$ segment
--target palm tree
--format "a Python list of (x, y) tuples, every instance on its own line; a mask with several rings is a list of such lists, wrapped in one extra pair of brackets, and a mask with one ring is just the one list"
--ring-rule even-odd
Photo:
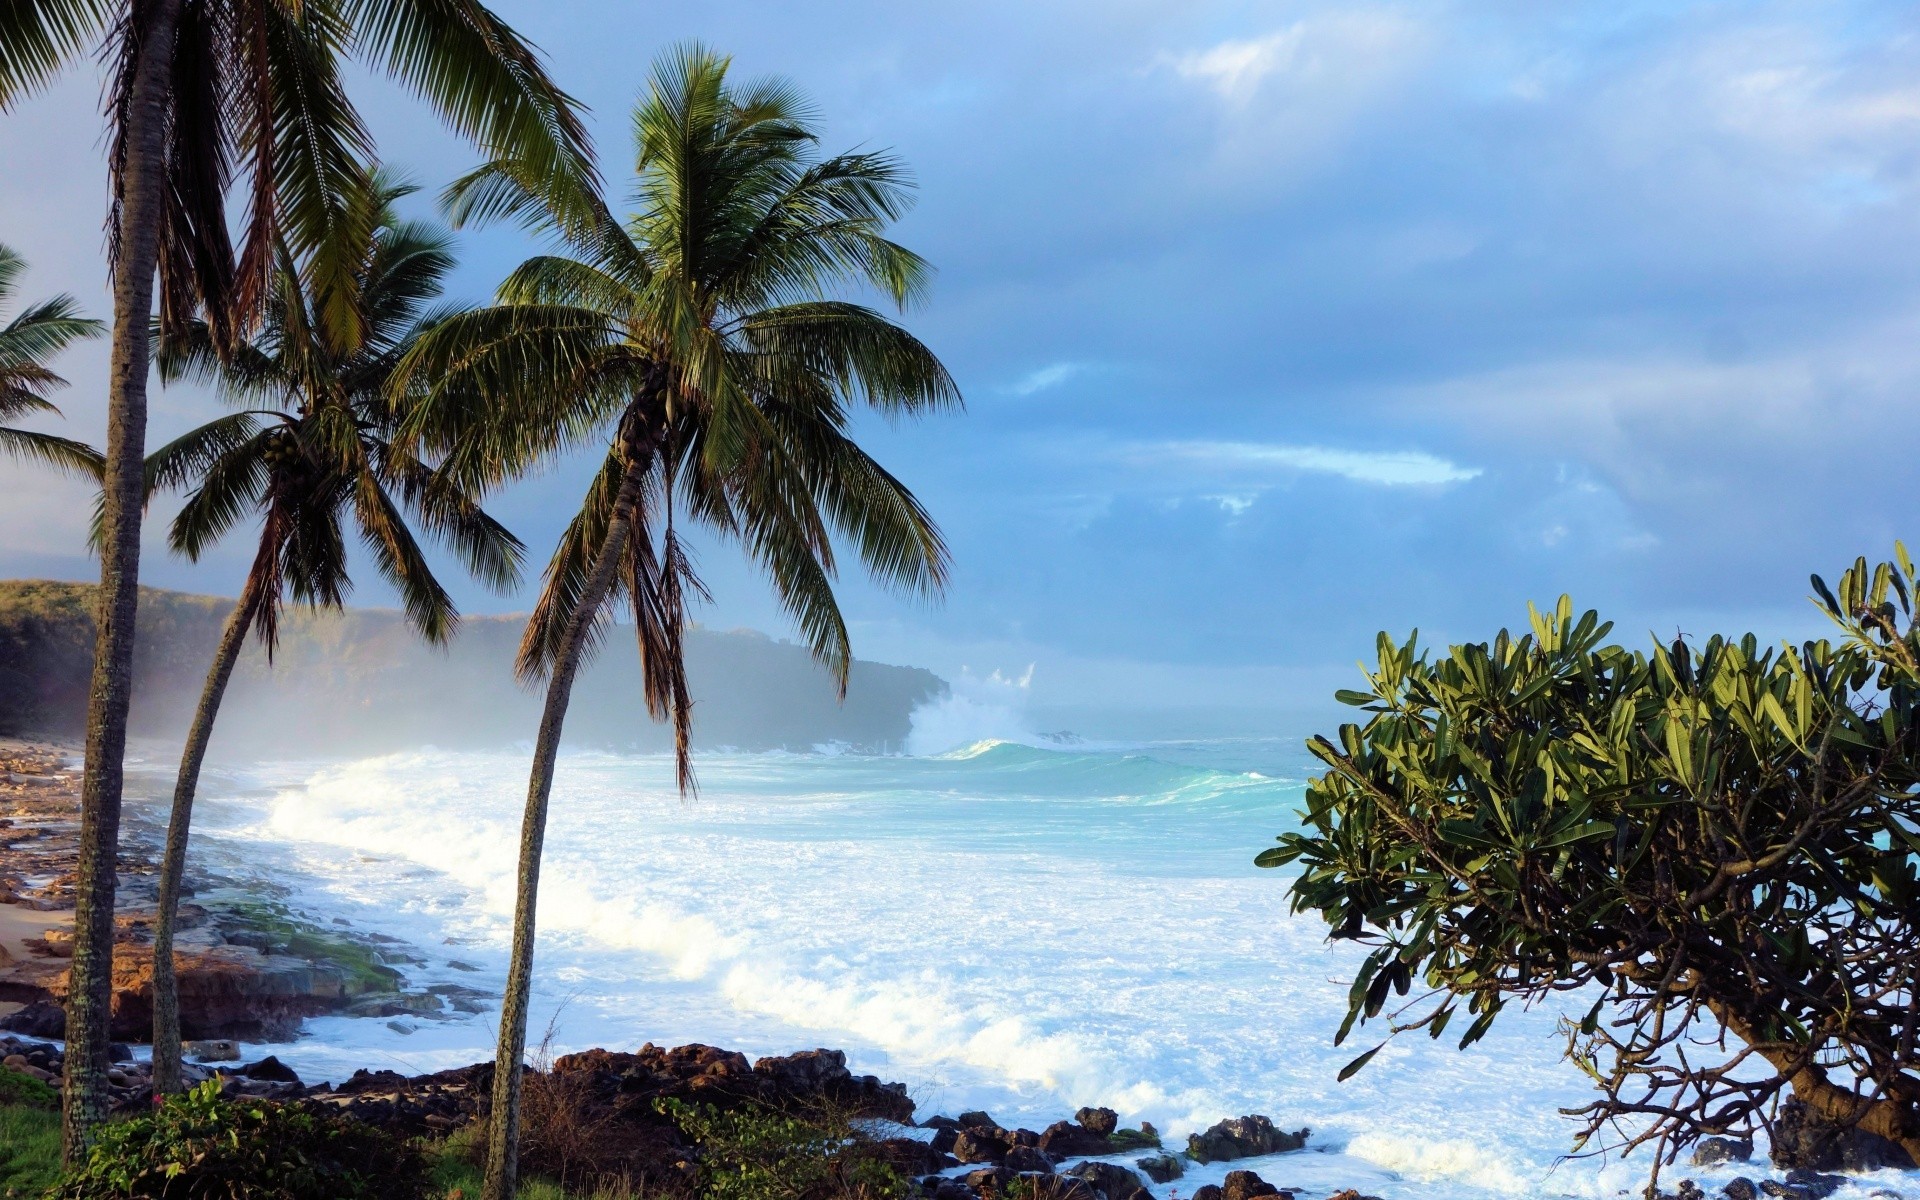
[[(280, 246), (340, 279), (351, 268), (327, 253), (363, 217), (344, 204), (371, 161), (371, 138), (343, 88), (342, 57), (351, 53), (424, 97), (447, 122), (490, 154), (510, 153), (555, 174), (591, 179), (590, 151), (575, 103), (551, 83), (534, 49), (476, 0), (0, 0), (0, 110), (8, 109), (96, 47), (108, 67), (109, 242), (114, 308), (100, 547), (102, 570), (83, 782), (65, 1074), (63, 1152), (70, 1163), (80, 1158), (110, 1104), (106, 1081), (115, 869), (137, 593), (151, 320), (157, 278), (163, 326), (178, 333), (198, 308), (223, 346), (254, 323), (267, 302)], [(225, 207), (230, 190), (244, 195), (247, 209), (236, 254)], [(324, 314), (345, 329), (361, 318), (349, 308)], [(352, 289), (333, 286), (328, 293), (343, 302)]]
[[(66, 385), (66, 381), (49, 369), (46, 362), (77, 340), (98, 336), (103, 330), (102, 322), (79, 316), (76, 302), (70, 296), (60, 295), (26, 308), (0, 329), (0, 422), (7, 422), (32, 414), (59, 414), (46, 393)], [(100, 453), (84, 443), (43, 433), (24, 430), (0, 423), (0, 449), (19, 457), (35, 458), (58, 468), (98, 478), (101, 468)], [(17, 253), (0, 244), (0, 308), (13, 299), (27, 264)]]
[(410, 431), (446, 455), (442, 471), (472, 487), (499, 482), (560, 451), (609, 438), (603, 461), (552, 557), (518, 657), (522, 676), (548, 680), (523, 822), (513, 943), (494, 1076), (485, 1200), (508, 1200), (516, 1184), (519, 1099), (534, 944), (536, 895), (548, 803), (572, 680), (619, 594), (630, 602), (642, 660), (641, 690), (652, 716), (673, 721), (681, 789), (689, 789), (689, 698), (682, 650), (689, 595), (702, 594), (675, 526), (679, 516), (740, 545), (766, 572), (811, 647), (845, 685), (851, 652), (834, 593), (836, 531), (881, 581), (928, 593), (944, 586), (947, 554), (934, 524), (913, 495), (848, 436), (850, 407), (862, 403), (898, 416), (959, 404), (956, 385), (931, 351), (879, 311), (831, 295), (844, 284), (875, 289), (901, 307), (922, 291), (929, 273), (921, 259), (883, 236), (908, 203), (910, 187), (898, 162), (880, 153), (816, 158), (811, 117), (792, 89), (778, 81), (731, 87), (726, 60), (694, 45), (663, 57), (634, 116), (637, 212), (617, 222), (592, 190), (541, 171), (539, 163), (502, 156), (456, 184), (448, 196), (456, 220), (514, 216), (558, 239), (562, 252), (526, 261), (501, 288), (501, 304), (447, 321), (415, 351), (407, 369), (439, 381), (415, 412)]
[(523, 547), (465, 493), (391, 440), (402, 411), (391, 385), (395, 366), (444, 313), (427, 310), (454, 264), (447, 235), (428, 225), (397, 220), (391, 203), (414, 189), (375, 178), (376, 228), (358, 256), (353, 304), (366, 318), (349, 337), (324, 322), (326, 282), (303, 277), (285, 253), (259, 337), (219, 354), (211, 328), (198, 322), (178, 341), (162, 338), (158, 357), (163, 379), (195, 378), (214, 383), (243, 410), (214, 420), (156, 451), (146, 463), (150, 487), (194, 486), (170, 530), (170, 548), (195, 561), (242, 518), (258, 516), (260, 528), (255, 556), (217, 648), (182, 754), (161, 868), (153, 954), (153, 1082), (157, 1095), (181, 1087), (181, 1035), (172, 947), (191, 816), (199, 773), (226, 685), (250, 629), (273, 654), (280, 610), (287, 599), (337, 609), (350, 589), (343, 526), (354, 523), (381, 573), (401, 592), (409, 621), (431, 642), (445, 642), (458, 615), (407, 526), (402, 510), (443, 541), (489, 586), (506, 589), (518, 581)]

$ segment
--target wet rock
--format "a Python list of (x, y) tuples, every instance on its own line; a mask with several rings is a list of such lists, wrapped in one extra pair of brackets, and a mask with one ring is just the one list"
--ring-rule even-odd
[(1094, 1132), (1082, 1124), (1061, 1121), (1048, 1126), (1039, 1136), (1038, 1146), (1056, 1159), (1080, 1157), (1092, 1157), (1113, 1153), (1114, 1147), (1109, 1137)]
[(1156, 1183), (1165, 1184), (1184, 1175), (1184, 1166), (1180, 1157), (1164, 1152), (1159, 1154), (1141, 1158), (1136, 1160), (1136, 1165), (1144, 1175)]
[(998, 1195), (1015, 1177), (1015, 1173), (1002, 1167), (995, 1166), (966, 1173), (960, 1177), (965, 1184), (975, 1195), (983, 1197)]
[(1227, 1173), (1221, 1185), (1223, 1200), (1254, 1200), (1258, 1197), (1279, 1195), (1279, 1189), (1254, 1172), (1246, 1170), (1235, 1170)]
[(197, 1059), (204, 1062), (217, 1062), (238, 1061), (240, 1057), (239, 1047), (234, 1041), (226, 1039), (183, 1040), (181, 1047), (183, 1056)]
[(949, 1152), (962, 1163), (1002, 1163), (1006, 1158), (1009, 1148), (1005, 1142), (989, 1135), (988, 1131), (972, 1128), (958, 1132)]
[(956, 1121), (961, 1128), (985, 1128), (998, 1129), (1000, 1125), (984, 1110), (970, 1110), (960, 1113)]
[(928, 1144), (936, 1153), (951, 1154), (959, 1133), (957, 1128), (951, 1126), (943, 1127), (935, 1126), (935, 1134)]
[(1660, 1200), (1706, 1200), (1704, 1193), (1692, 1179), (1681, 1179), (1678, 1184), (1675, 1192), (1670, 1194), (1664, 1193), (1660, 1196)]
[(1744, 1177), (1736, 1177), (1725, 1185), (1722, 1193), (1726, 1200), (1758, 1200), (1759, 1192), (1757, 1187), (1752, 1180)]
[(975, 1195), (971, 1188), (959, 1181), (941, 1176), (934, 1176), (922, 1182), (922, 1192), (931, 1200), (975, 1200)]
[(297, 1084), (301, 1082), (298, 1074), (276, 1057), (271, 1055), (255, 1063), (243, 1067), (239, 1073), (248, 1078), (273, 1082)]
[(1083, 1107), (1076, 1112), (1074, 1118), (1075, 1122), (1090, 1132), (1102, 1137), (1111, 1135), (1118, 1126), (1118, 1117), (1114, 1110), (1107, 1108)]
[(1203, 1185), (1194, 1191), (1191, 1200), (1222, 1200), (1222, 1189), (1216, 1185)]
[(62, 1008), (45, 1000), (35, 1000), (0, 1021), (0, 1029), (36, 1037), (59, 1039), (65, 1036), (65, 1015)]
[(1129, 1200), (1134, 1197), (1144, 1200), (1150, 1200), (1151, 1195), (1138, 1175), (1126, 1168), (1112, 1163), (1092, 1161), (1076, 1164), (1062, 1174), (1083, 1180), (1110, 1200)]
[(1772, 1130), (1771, 1158), (1775, 1166), (1817, 1172), (1840, 1170), (1862, 1172), (1888, 1168), (1914, 1170), (1917, 1164), (1897, 1143), (1856, 1128), (1839, 1127), (1823, 1121), (1800, 1100), (1790, 1099), (1783, 1104)]
[(1823, 1200), (1848, 1182), (1844, 1176), (1824, 1173), (1801, 1168), (1789, 1170), (1783, 1183), (1765, 1179), (1758, 1184), (1762, 1193), (1785, 1200)]
[(1730, 1162), (1747, 1162), (1751, 1157), (1753, 1146), (1751, 1140), (1722, 1137), (1707, 1137), (1697, 1143), (1690, 1159), (1690, 1164), (1696, 1166), (1715, 1166)]
[(1360, 1193), (1357, 1189), (1345, 1189), (1330, 1196), (1328, 1200), (1381, 1200), (1381, 1198)]
[(1015, 1145), (1006, 1151), (1001, 1164), (1010, 1170), (1021, 1173), (1053, 1174), (1053, 1164), (1048, 1155), (1036, 1147), (1023, 1145)]
[(1310, 1132), (1306, 1128), (1292, 1133), (1276, 1129), (1268, 1116), (1250, 1115), (1219, 1122), (1205, 1131), (1190, 1135), (1187, 1152), (1189, 1157), (1200, 1163), (1231, 1160), (1299, 1150), (1303, 1147)]

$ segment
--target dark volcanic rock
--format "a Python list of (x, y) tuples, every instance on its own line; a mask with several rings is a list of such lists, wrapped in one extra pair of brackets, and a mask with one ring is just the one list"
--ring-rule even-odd
[(1060, 1121), (1049, 1126), (1039, 1135), (1038, 1146), (1056, 1159), (1099, 1156), (1112, 1153), (1114, 1148), (1108, 1136), (1094, 1132), (1082, 1124)]
[(1222, 1200), (1222, 1189), (1216, 1185), (1203, 1185), (1194, 1191), (1191, 1200)]
[(275, 1056), (270, 1056), (240, 1069), (239, 1074), (251, 1079), (274, 1082), (299, 1084), (301, 1080), (294, 1071)]
[(1721, 1137), (1707, 1137), (1697, 1143), (1690, 1160), (1692, 1166), (1712, 1166), (1732, 1162), (1747, 1162), (1751, 1157), (1753, 1146), (1750, 1140)]
[(1250, 1115), (1235, 1119), (1223, 1120), (1203, 1132), (1189, 1135), (1188, 1156), (1201, 1163), (1231, 1160), (1299, 1150), (1303, 1147), (1310, 1131), (1305, 1129), (1290, 1133), (1276, 1129), (1269, 1118), (1261, 1115)]
[(947, 1127), (935, 1127), (936, 1131), (929, 1144), (935, 1151), (944, 1154), (951, 1154), (959, 1133), (957, 1128), (949, 1126)]
[(43, 1000), (37, 1000), (0, 1020), (0, 1029), (33, 1037), (57, 1039), (65, 1037), (65, 1014), (61, 1007)]
[(962, 1163), (1002, 1163), (1006, 1158), (1010, 1148), (1006, 1142), (990, 1135), (989, 1131), (970, 1128), (958, 1133), (949, 1152)]
[(1841, 1170), (1862, 1172), (1886, 1168), (1909, 1170), (1916, 1168), (1914, 1160), (1894, 1142), (1859, 1129), (1835, 1126), (1821, 1121), (1802, 1101), (1791, 1099), (1782, 1105), (1773, 1129), (1771, 1158), (1776, 1166), (1815, 1172)]
[(1083, 1180), (1111, 1200), (1126, 1200), (1137, 1195), (1143, 1200), (1150, 1200), (1150, 1195), (1140, 1177), (1127, 1168), (1104, 1162), (1083, 1162), (1070, 1168), (1063, 1174)]
[(1079, 1125), (1098, 1136), (1105, 1137), (1112, 1134), (1118, 1126), (1118, 1117), (1114, 1110), (1106, 1108), (1083, 1107), (1076, 1112), (1074, 1119)]
[(1157, 1183), (1165, 1184), (1184, 1175), (1184, 1167), (1181, 1157), (1165, 1152), (1136, 1160), (1136, 1166), (1150, 1179)]
[(1235, 1170), (1227, 1173), (1221, 1186), (1223, 1200), (1254, 1200), (1258, 1197), (1278, 1195), (1279, 1189), (1267, 1182), (1255, 1172), (1244, 1170)]
[(1848, 1181), (1844, 1176), (1822, 1173), (1805, 1169), (1795, 1169), (1788, 1172), (1783, 1183), (1765, 1179), (1758, 1184), (1763, 1194), (1786, 1200), (1824, 1200)]
[(1759, 1192), (1753, 1181), (1744, 1177), (1736, 1177), (1723, 1188), (1723, 1196), (1730, 1200), (1758, 1200)]
[(1002, 1161), (1002, 1166), (1019, 1173), (1053, 1174), (1053, 1164), (1051, 1160), (1044, 1152), (1033, 1146), (1016, 1145), (1007, 1150)]
[(976, 1195), (984, 1197), (998, 1194), (1016, 1177), (1015, 1173), (1002, 1167), (995, 1166), (981, 1169), (966, 1173), (960, 1178)]

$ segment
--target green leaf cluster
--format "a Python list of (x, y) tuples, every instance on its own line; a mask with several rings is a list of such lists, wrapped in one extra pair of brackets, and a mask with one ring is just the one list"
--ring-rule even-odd
[(697, 1148), (698, 1194), (704, 1200), (898, 1200), (908, 1195), (908, 1183), (897, 1170), (872, 1151), (870, 1142), (838, 1123), (814, 1120), (758, 1106), (724, 1110), (665, 1098), (655, 1104)]
[[(1604, 1089), (1588, 1130), (1630, 1111), (1661, 1135), (1684, 1138), (1764, 1120), (1765, 1104), (1784, 1087), (1899, 1139), (1919, 1129), (1920, 1078), (1909, 1028), (1920, 920), (1920, 639), (1913, 626), (1914, 569), (1903, 547), (1889, 564), (1854, 563), (1833, 588), (1814, 578), (1818, 606), (1838, 625), (1838, 638), (1767, 648), (1750, 635), (1627, 648), (1607, 641), (1612, 626), (1563, 597), (1551, 612), (1531, 611), (1527, 630), (1435, 652), (1381, 634), (1366, 688), (1337, 695), (1366, 716), (1308, 744), (1327, 770), (1308, 785), (1302, 828), (1257, 857), (1260, 866), (1293, 868), (1292, 907), (1321, 914), (1335, 936), (1371, 947), (1352, 982), (1337, 1042), (1373, 1019), (1472, 1045), (1508, 1006), (1577, 990), (1593, 1007), (1568, 1029), (1571, 1053)], [(1701, 1030), (1730, 1032), (1762, 1082), (1688, 1064), (1682, 1038)], [(1378, 1052), (1376, 1045), (1340, 1073), (1349, 1077)]]
[(49, 1200), (159, 1200), (238, 1200), (262, 1196), (284, 1200), (416, 1200), (426, 1179), (424, 1162), (415, 1149), (364, 1123), (295, 1106), (253, 1100), (223, 1101), (215, 1080), (184, 1094), (167, 1098), (153, 1113), (103, 1126), (84, 1166), (68, 1176), (49, 1195)]

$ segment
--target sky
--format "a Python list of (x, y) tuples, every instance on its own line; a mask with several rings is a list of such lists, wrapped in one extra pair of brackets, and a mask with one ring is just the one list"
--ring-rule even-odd
[[(497, 0), (591, 113), (606, 173), (618, 189), (632, 167), (626, 119), (651, 59), (671, 43), (696, 38), (732, 55), (740, 75), (786, 75), (817, 102), (827, 150), (889, 147), (913, 168), (921, 198), (897, 235), (939, 269), (932, 298), (904, 318), (960, 380), (967, 412), (859, 432), (940, 518), (956, 559), (950, 593), (935, 605), (844, 580), (857, 654), (977, 680), (998, 672), (1034, 707), (1097, 727), (1258, 730), (1349, 685), (1379, 630), (1479, 641), (1563, 593), (1617, 621), (1623, 638), (1753, 630), (1768, 638), (1819, 633), (1806, 582), (1915, 534), (1920, 320), (1920, 9), (1900, 3), (1311, 3), (1113, 0), (798, 3)], [(29, 257), (28, 295), (66, 290), (106, 314), (98, 79), (84, 69), (0, 119), (0, 239)], [(84, 577), (85, 489), (16, 463), (0, 463), (0, 576)], [(369, 75), (356, 92), (387, 158), (432, 191), (475, 159), (410, 96)], [(573, 461), (496, 498), (493, 508), (543, 559), (583, 488), (585, 464)], [(716, 598), (700, 620), (788, 634), (784, 617), (733, 547), (705, 544), (699, 565)], [(167, 559), (157, 531), (148, 538), (143, 578), (161, 586), (231, 594), (245, 565), (244, 538), (195, 565)], [(533, 243), (501, 230), (462, 233), (456, 298), (479, 302)], [(102, 438), (105, 344), (69, 354), (66, 433)], [(218, 411), (205, 394), (155, 392), (152, 444)], [(510, 596), (457, 587), (469, 612), (523, 611), (532, 583)], [(380, 605), (391, 595), (363, 571), (355, 602)]]

